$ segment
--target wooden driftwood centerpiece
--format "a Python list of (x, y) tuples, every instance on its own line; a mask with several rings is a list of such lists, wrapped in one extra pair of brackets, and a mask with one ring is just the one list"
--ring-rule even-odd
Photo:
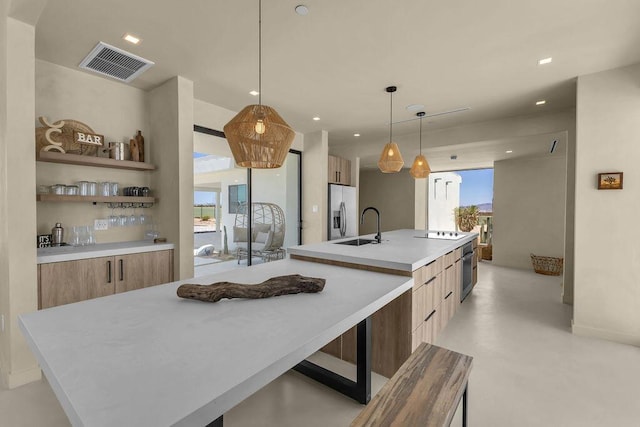
[(307, 277), (297, 274), (273, 277), (259, 284), (241, 284), (229, 282), (219, 282), (208, 285), (184, 284), (178, 287), (177, 294), (179, 297), (204, 301), (209, 302), (216, 302), (224, 298), (249, 298), (254, 299), (271, 297), (289, 294), (306, 293), (317, 293), (323, 290), (325, 283), (325, 279), (321, 278)]

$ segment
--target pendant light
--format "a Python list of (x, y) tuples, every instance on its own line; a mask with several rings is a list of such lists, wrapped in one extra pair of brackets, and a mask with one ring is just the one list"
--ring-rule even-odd
[(390, 106), (389, 141), (383, 148), (378, 164), (379, 169), (384, 173), (395, 173), (400, 171), (404, 164), (398, 145), (392, 141), (392, 131), (393, 119), (392, 121), (393, 104), (392, 100), (393, 94), (398, 88), (394, 86), (390, 86), (385, 89), (390, 95), (391, 101)]
[(415, 159), (411, 168), (410, 171), (411, 176), (415, 179), (426, 178), (430, 174), (431, 170), (426, 158), (422, 154), (422, 121), (425, 114), (424, 112), (420, 112), (416, 114), (420, 119), (420, 150), (419, 154)]
[(241, 167), (265, 169), (281, 167), (284, 162), (295, 136), (295, 132), (273, 108), (262, 104), (261, 100), (262, 94), (261, 79), (262, 53), (262, 44), (261, 40), (262, 32), (262, 0), (259, 1), (259, 104), (247, 106), (224, 126), (224, 132), (237, 165)]

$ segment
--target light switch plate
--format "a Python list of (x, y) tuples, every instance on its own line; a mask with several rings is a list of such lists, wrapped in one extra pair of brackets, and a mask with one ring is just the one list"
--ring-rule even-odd
[(98, 231), (101, 230), (108, 230), (108, 227), (109, 223), (107, 219), (95, 219), (94, 222), (94, 229)]

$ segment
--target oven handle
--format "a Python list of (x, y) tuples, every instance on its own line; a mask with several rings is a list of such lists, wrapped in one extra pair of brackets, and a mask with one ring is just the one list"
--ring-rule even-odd
[(462, 262), (467, 261), (473, 257), (474, 253), (474, 250), (463, 255), (462, 260), (464, 261)]

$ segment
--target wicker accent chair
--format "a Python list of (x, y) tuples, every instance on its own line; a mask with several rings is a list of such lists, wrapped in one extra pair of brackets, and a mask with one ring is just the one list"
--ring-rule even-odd
[[(276, 204), (264, 202), (254, 202), (252, 205), (252, 236), (251, 235), (252, 256), (260, 257), (265, 262), (277, 259), (284, 259), (286, 252), (283, 247), (286, 227), (284, 213), (282, 209)], [(248, 207), (246, 203), (239, 204), (236, 214), (233, 231), (233, 240), (236, 245), (236, 255), (239, 263), (241, 259), (248, 257), (248, 235), (247, 231), (248, 227)]]

